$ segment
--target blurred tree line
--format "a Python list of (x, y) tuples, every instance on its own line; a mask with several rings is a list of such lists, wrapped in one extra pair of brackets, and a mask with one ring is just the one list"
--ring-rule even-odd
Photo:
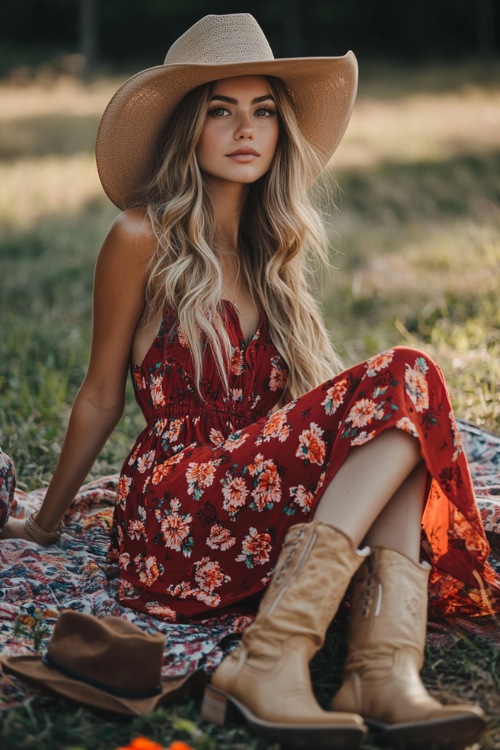
[(473, 56), (492, 57), (500, 52), (500, 0), (247, 0), (243, 3), (232, 0), (192, 0), (188, 3), (181, 0), (0, 0), (0, 47), (3, 51), (5, 73), (5, 57), (10, 52), (13, 65), (19, 60), (19, 50), (31, 48), (57, 51), (63, 54), (80, 53), (86, 61), (88, 74), (95, 64), (132, 66), (139, 62), (146, 65), (160, 64), (170, 44), (193, 23), (207, 13), (251, 12), (266, 32), (276, 56), (324, 55), (341, 54), (351, 48), (360, 56), (411, 61), (430, 59), (450, 60)]

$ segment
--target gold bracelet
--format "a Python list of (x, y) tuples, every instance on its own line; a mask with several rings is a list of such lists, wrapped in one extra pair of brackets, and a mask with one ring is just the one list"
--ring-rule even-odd
[(60, 526), (55, 530), (51, 532), (47, 532), (44, 530), (35, 522), (34, 517), (35, 514), (32, 514), (26, 518), (24, 522), (24, 527), (30, 536), (38, 543), (43, 546), (49, 546), (58, 542), (60, 538), (61, 534)]

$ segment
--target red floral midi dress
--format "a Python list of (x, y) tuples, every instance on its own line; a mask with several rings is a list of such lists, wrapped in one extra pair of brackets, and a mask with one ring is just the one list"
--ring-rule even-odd
[(311, 519), (324, 491), (349, 452), (392, 427), (417, 437), (431, 480), (423, 519), (424, 545), (431, 562), (430, 615), (483, 615), (499, 609), (500, 585), (487, 561), (489, 549), (475, 502), (468, 469), (441, 371), (424, 352), (399, 346), (356, 365), (274, 412), (287, 382), (287, 365), (273, 344), (264, 315), (250, 343), (244, 341), (237, 312), (230, 302), (222, 303), (233, 352), (227, 393), (210, 352), (206, 353), (200, 397), (195, 387), (192, 358), (173, 313), (166, 313), (159, 332), (141, 366), (132, 369), (136, 397), (148, 423), (122, 467), (110, 547), (111, 558), (118, 561), (120, 572), (120, 600), (124, 605), (173, 621), (237, 610), (250, 598), (261, 593), (269, 580), (289, 526)]

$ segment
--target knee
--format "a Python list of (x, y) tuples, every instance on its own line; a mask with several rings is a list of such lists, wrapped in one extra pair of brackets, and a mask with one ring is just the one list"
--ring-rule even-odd
[(413, 372), (432, 376), (437, 374), (439, 379), (444, 382), (444, 378), (440, 369), (430, 355), (423, 351), (414, 347), (402, 346), (397, 346), (393, 348), (376, 355), (367, 360), (365, 364), (366, 370), (366, 374), (370, 377), (381, 375), (384, 371), (409, 373)]
[(431, 403), (443, 405), (447, 403), (450, 409), (448, 389), (443, 373), (432, 357), (425, 352), (416, 348), (403, 346), (394, 348), (394, 369), (401, 373), (406, 393), (413, 402), (418, 412), (426, 409)]
[(401, 366), (412, 368), (416, 367), (426, 371), (427, 372), (438, 372), (441, 378), (442, 374), (440, 368), (429, 354), (424, 351), (414, 347), (402, 346), (396, 346), (393, 350), (393, 361)]
[(422, 410), (429, 404), (430, 400), (443, 399), (449, 400), (445, 378), (439, 367), (428, 353), (413, 347), (397, 346), (369, 359), (365, 365), (365, 374), (369, 379), (376, 378), (378, 386), (384, 386), (401, 384), (412, 400), (418, 398), (418, 411)]

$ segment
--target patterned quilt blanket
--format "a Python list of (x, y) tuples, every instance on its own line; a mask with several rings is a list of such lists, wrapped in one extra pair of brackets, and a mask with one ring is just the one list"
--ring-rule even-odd
[[(166, 635), (163, 669), (164, 676), (173, 676), (200, 668), (211, 671), (238, 640), (241, 633), (252, 619), (248, 615), (230, 615), (186, 624), (171, 624), (121, 606), (117, 601), (117, 569), (107, 561), (106, 554), (118, 476), (114, 475), (84, 485), (67, 514), (61, 544), (47, 549), (22, 541), (1, 541), (0, 549), (0, 653), (20, 655), (43, 649), (61, 610), (68, 608), (100, 617), (109, 614), (122, 617), (151, 632), (160, 631)], [(500, 438), (465, 422), (459, 422), (463, 443), (470, 463), (478, 503), (493, 553), (491, 562), (500, 570)], [(493, 623), (481, 623), (477, 621), (457, 620), (451, 623), (430, 623), (428, 638), (431, 643), (452, 644), (463, 632), (500, 640), (499, 628)], [(15, 677), (0, 674), (0, 709), (8, 709), (37, 693)], [(40, 505), (45, 490), (36, 490), (28, 493), (16, 491), (12, 514), (23, 518)]]

